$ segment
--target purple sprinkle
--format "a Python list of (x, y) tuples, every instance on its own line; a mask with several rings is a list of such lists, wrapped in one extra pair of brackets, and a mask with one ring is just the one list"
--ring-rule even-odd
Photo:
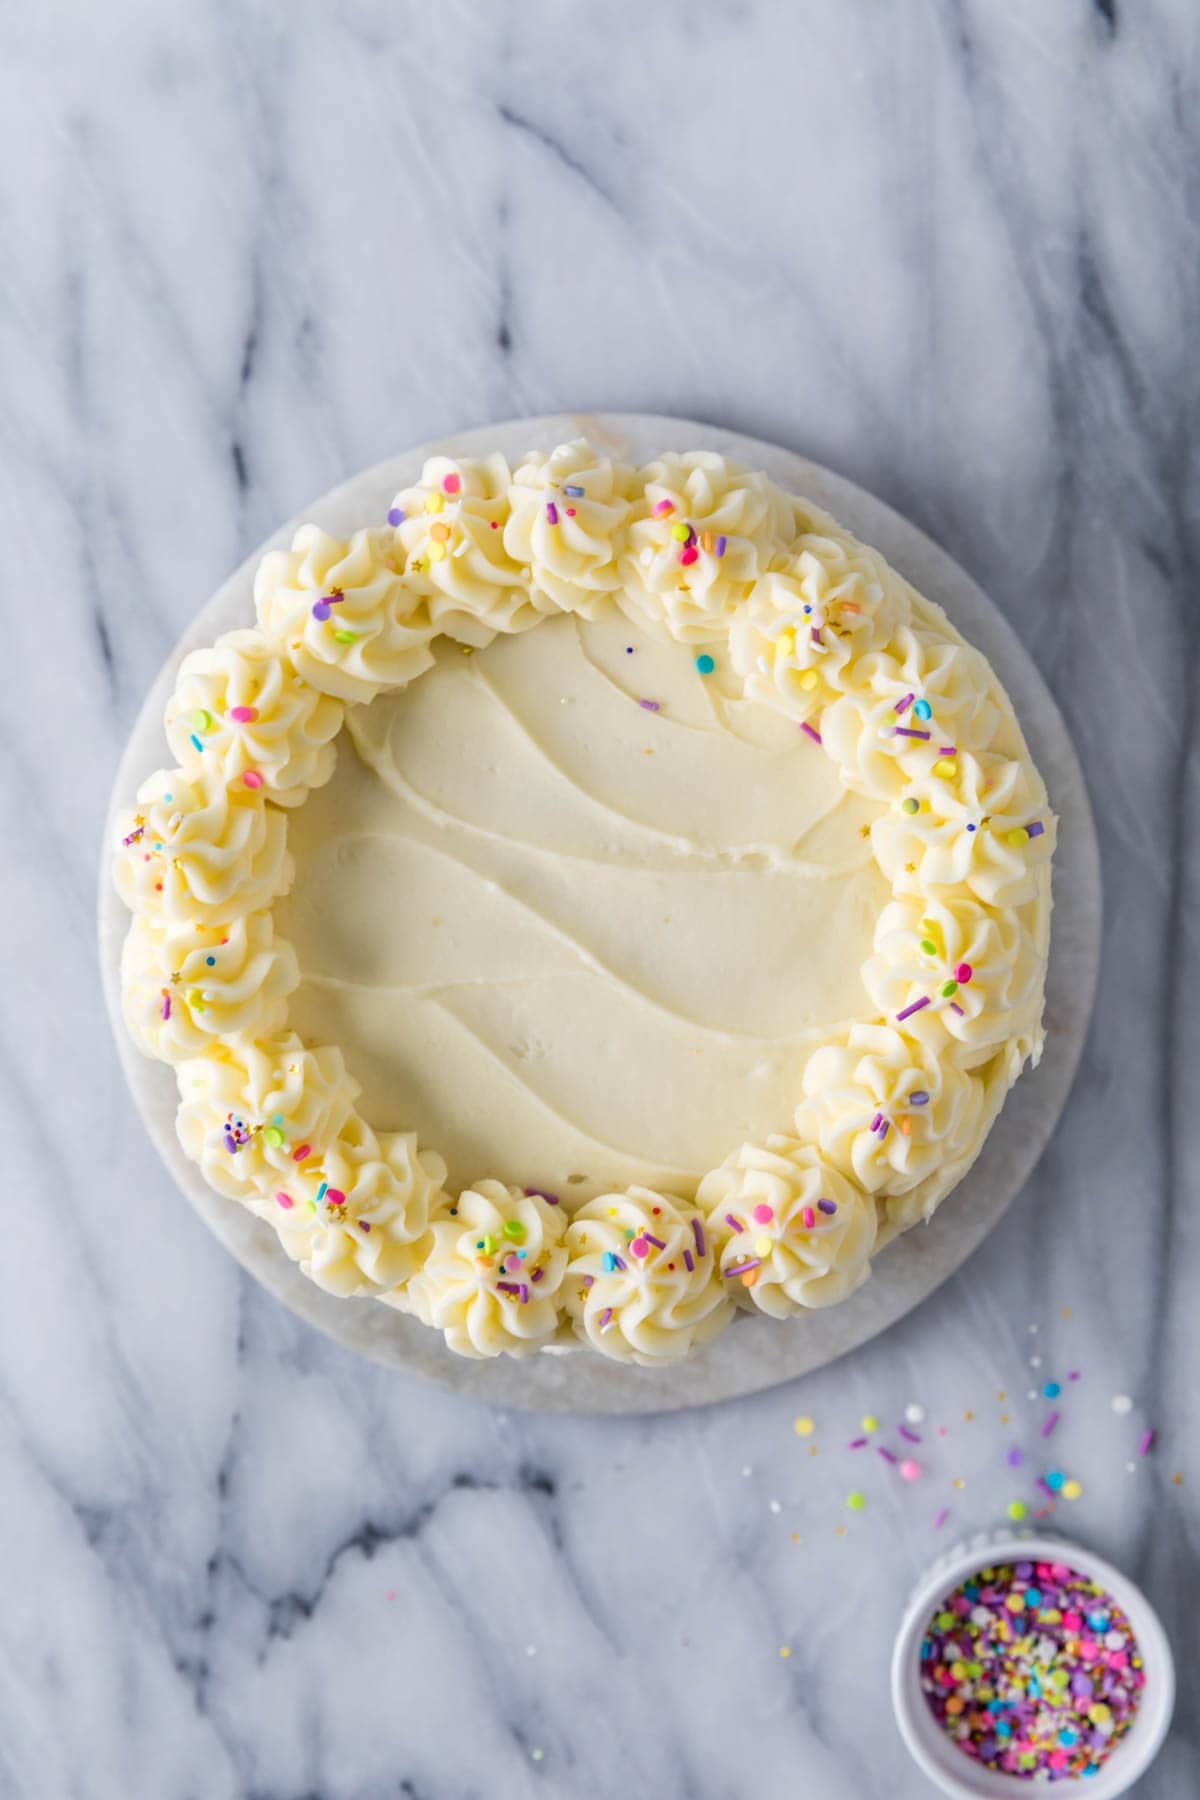
[(938, 753), (941, 756), (954, 756), (956, 753), (956, 748), (953, 746), (941, 746)]
[(387, 520), (388, 524), (394, 527), (398, 526), (404, 522), (406, 515), (403, 509), (396, 507), (392, 507), (387, 514)]
[(761, 1266), (761, 1259), (755, 1259), (730, 1267), (725, 1273), (725, 1279), (744, 1274)]
[(868, 1439), (865, 1437), (861, 1437), (854, 1440), (849, 1441), (847, 1448), (853, 1450), (866, 1446)]
[(811, 739), (819, 745), (823, 742), (820, 733), (813, 727), (806, 722), (800, 724), (800, 729)]
[(321, 622), (327, 621), (331, 615), (331, 607), (326, 599), (320, 599), (311, 608), (313, 618)]
[(933, 1522), (933, 1529), (940, 1530), (946, 1522), (949, 1516), (949, 1509), (944, 1507), (936, 1515)]
[(877, 1111), (871, 1121), (869, 1128), (871, 1132), (876, 1132), (882, 1120), (882, 1114)]
[(640, 707), (646, 710), (657, 713), (660, 709), (660, 702), (648, 699), (641, 699), (639, 702)]
[(642, 1235), (645, 1240), (660, 1250), (665, 1250), (665, 1242), (653, 1236), (647, 1231), (643, 1231)]
[(508, 1281), (498, 1281), (496, 1285), (499, 1291), (514, 1294), (519, 1294), (522, 1290), (522, 1285), (517, 1283)]
[(916, 1106), (923, 1106), (929, 1103), (930, 1096), (927, 1090), (915, 1090), (910, 1094), (909, 1099), (911, 1105)]
[(822, 1198), (817, 1201), (817, 1207), (821, 1212), (831, 1216), (837, 1213), (837, 1203), (830, 1199)]
[(902, 716), (914, 700), (914, 694), (910, 692), (894, 707), (894, 712), (897, 717)]
[(363, 1220), (359, 1220), (358, 1223), (359, 1229), (365, 1234), (369, 1234), (372, 1228), (370, 1222)]
[(1043, 1422), (1040, 1430), (1040, 1434), (1043, 1439), (1050, 1437), (1058, 1422), (1060, 1415), (1058, 1411), (1051, 1411)]
[(744, 1230), (744, 1226), (735, 1216), (730, 1213), (725, 1215), (725, 1222), (730, 1225), (734, 1232), (740, 1234)]
[(557, 525), (559, 521), (558, 509), (553, 501), (547, 503), (546, 512), (548, 523), (552, 525)]
[(890, 1122), (883, 1119), (879, 1126), (877, 1134), (881, 1143), (886, 1137), (890, 1128)]
[(534, 1270), (531, 1275), (531, 1281), (535, 1283), (540, 1281), (543, 1277), (544, 1273), (543, 1269), (539, 1267)]
[(1155, 1442), (1155, 1433), (1153, 1429), (1147, 1429), (1143, 1434), (1139, 1442), (1138, 1451), (1139, 1456), (1146, 1456), (1152, 1448)]
[(899, 1435), (908, 1442), (916, 1444), (920, 1444), (922, 1440), (920, 1435), (912, 1431), (907, 1425), (902, 1423), (897, 1427)]
[(930, 997), (924, 997), (912, 1003), (896, 1015), (897, 1022), (902, 1022), (909, 1017), (930, 1005)]
[(965, 1016), (965, 1009), (956, 1002), (952, 1001), (950, 1004), (953, 1011), (960, 1016)]
[(171, 1013), (171, 1004), (169, 994), (164, 994), (162, 999), (161, 1016), (164, 1021), (169, 1020)]
[(1058, 1499), (1056, 1494), (1044, 1477), (1040, 1476), (1036, 1478), (1036, 1484), (1052, 1501)]
[(706, 1252), (705, 1238), (702, 1226), (698, 1217), (692, 1216), (691, 1225), (698, 1255), (703, 1258)]
[(586, 1290), (594, 1284), (595, 1276), (587, 1275), (582, 1278), (581, 1286)]
[(1019, 1447), (1014, 1446), (1007, 1453), (1006, 1459), (1009, 1466), (1014, 1468), (1022, 1466), (1024, 1462), (1024, 1453)]
[(1033, 821), (1025, 827), (1029, 838), (1032, 839), (1044, 834), (1044, 825), (1039, 821)]
[(690, 1250), (685, 1249), (683, 1255), (685, 1266), (689, 1273), (694, 1271), (694, 1259)]
[(1077, 1370), (1069, 1371), (1067, 1378), (1070, 1381), (1076, 1381), (1081, 1379), (1081, 1372)]
[(527, 1187), (524, 1191), (528, 1197), (539, 1197), (546, 1203), (550, 1205), (560, 1205), (559, 1196), (548, 1191)]
[(612, 1253), (613, 1266), (615, 1270), (622, 1273), (627, 1272), (627, 1264), (619, 1255)]
[(819, 628), (813, 627), (810, 634), (812, 642), (820, 647), (823, 643)]
[(714, 548), (715, 554), (718, 558), (723, 557), (726, 551), (727, 539), (725, 535), (719, 535), (716, 540)]
[(602, 1312), (600, 1325), (601, 1331), (607, 1330), (613, 1322), (613, 1309), (609, 1307)]
[(877, 1446), (877, 1452), (880, 1456), (891, 1464), (896, 1464), (898, 1460), (894, 1453), (883, 1446)]
[(932, 734), (928, 731), (902, 727), (892, 727), (892, 735), (904, 736), (912, 739), (929, 740)]

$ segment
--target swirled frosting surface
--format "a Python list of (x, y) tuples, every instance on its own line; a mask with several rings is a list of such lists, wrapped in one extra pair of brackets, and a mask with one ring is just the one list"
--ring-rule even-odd
[(610, 607), (595, 620), (563, 618), (469, 656), (450, 644), (419, 684), (350, 712), (334, 777), (290, 821), (296, 883), (276, 909), (278, 929), (298, 952), (302, 979), (288, 1015), (306, 1041), (338, 1043), (363, 1090), (359, 1108), (375, 1130), (409, 1130), (440, 1147), (456, 1188), (488, 1175), (581, 1198), (636, 1183), (686, 1192), (737, 1142), (761, 1137), (791, 1113), (811, 1051), (870, 1007), (861, 975), (888, 892), (867, 835), (882, 804), (847, 790), (829, 759), (792, 722), (746, 700), (717, 673), (700, 675), (691, 648), (646, 637)]

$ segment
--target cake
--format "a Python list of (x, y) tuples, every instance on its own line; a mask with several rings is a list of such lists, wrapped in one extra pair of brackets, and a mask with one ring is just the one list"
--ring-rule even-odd
[(703, 450), (627, 467), (580, 440), (520, 461), (431, 459), (418, 482), (345, 542), (311, 523), (259, 564), (255, 623), (183, 658), (164, 719), (174, 765), (149, 777), (117, 827), (115, 882), (133, 916), (121, 963), (124, 1015), (137, 1046), (175, 1069), (180, 1143), (214, 1189), (267, 1222), (304, 1273), (334, 1295), (379, 1300), (442, 1332), (451, 1350), (475, 1357), (577, 1347), (652, 1367), (687, 1355), (747, 1312), (788, 1319), (854, 1293), (889, 1240), (932, 1215), (969, 1169), (1018, 1074), (1040, 1057), (1055, 823), (1008, 698), (987, 661), (876, 552), (762, 474)]

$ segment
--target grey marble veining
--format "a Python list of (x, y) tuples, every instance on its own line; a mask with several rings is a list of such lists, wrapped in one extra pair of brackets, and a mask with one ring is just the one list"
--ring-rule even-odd
[[(1082, 1371), (1053, 1444), (1086, 1487), (1062, 1523), (1141, 1579), (1165, 1615), (1183, 1675), (1178, 1728), (1141, 1794), (1189, 1800), (1197, 1788), (1197, 1185), (1198, 632), (1199, 18), (1190, 0), (836, 0), (694, 6), (251, 4), (51, 1), (6, 12), (0, 79), (8, 152), (0, 162), (0, 520), (8, 681), (2, 733), (8, 949), (3, 980), (6, 1240), (0, 1330), (0, 1464), (9, 1565), (0, 1617), (0, 1793), (49, 1799), (601, 1796), (918, 1798), (886, 1701), (887, 1650), (905, 1592), (940, 1546), (930, 1518), (944, 1497), (957, 1535), (997, 1522), (1010, 1491), (1003, 1448), (1035, 1438), (1041, 1372)], [(188, 618), (248, 549), (314, 493), (400, 447), (456, 427), (572, 405), (696, 415), (802, 449), (883, 495), (947, 546), (1005, 610), (1058, 696), (1091, 780), (1105, 863), (1105, 959), (1093, 1032), (1067, 1116), (1021, 1200), (954, 1282), (882, 1339), (798, 1385), (693, 1415), (586, 1421), (489, 1411), (364, 1364), (319, 1339), (241, 1275), (171, 1189), (127, 1099), (103, 1018), (93, 940), (95, 854), (110, 776), (144, 690)], [(867, 1409), (890, 1423), (910, 1398), (930, 1408), (926, 1479), (902, 1490), (840, 1448)], [(1155, 1454), (1124, 1469), (1144, 1421), (1160, 1430)], [(819, 1421), (815, 1459), (790, 1428), (801, 1411)], [(852, 1483), (869, 1490), (864, 1514), (845, 1513)]]

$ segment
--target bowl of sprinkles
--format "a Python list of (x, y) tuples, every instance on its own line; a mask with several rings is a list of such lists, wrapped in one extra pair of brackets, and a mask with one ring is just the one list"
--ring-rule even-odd
[(1079, 1784), (1090, 1800), (1108, 1800), (1127, 1791), (1154, 1759), (1168, 1730), (1174, 1699), (1174, 1661), (1160, 1621), (1144, 1595), (1127, 1577), (1090, 1551), (1055, 1537), (1004, 1533), (978, 1537), (941, 1560), (924, 1578), (913, 1596), (895, 1644), (892, 1668), (893, 1701), (905, 1745), (929, 1779), (957, 1800), (1015, 1799), (1024, 1783), (1055, 1784), (1066, 1793)]

